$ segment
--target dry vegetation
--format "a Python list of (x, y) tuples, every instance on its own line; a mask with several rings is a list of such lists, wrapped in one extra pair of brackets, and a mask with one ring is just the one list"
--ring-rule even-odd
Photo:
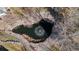
[[(79, 50), (79, 8), (67, 8), (69, 7), (63, 8), (65, 7), (58, 8), (56, 7), (51, 9), (55, 9), (54, 10), (57, 14), (54, 15), (56, 16), (50, 14), (54, 11), (48, 11), (48, 8), (41, 8), (43, 7), (39, 8), (30, 8), (32, 7), (27, 8), (21, 7), (23, 8), (16, 7), (18, 8), (10, 8), (6, 11), (9, 11), (7, 12), (7, 16), (3, 17), (2, 18), (3, 22), (4, 20), (4, 24), (7, 23), (7, 24), (12, 27), (8, 27), (11, 28), (12, 28), (18, 25), (22, 24), (26, 25), (30, 25), (39, 21), (40, 21), (41, 18), (49, 18), (47, 19), (51, 20), (55, 22), (55, 25), (52, 30), (52, 33), (49, 38), (47, 38), (45, 42), (38, 43), (36, 44), (37, 43), (28, 42), (28, 40), (26, 40), (30, 37), (26, 36), (28, 38), (26, 39), (24, 38), (20, 40), (27, 50), (28, 47), (28, 50), (36, 50), (34, 51), (41, 50), (51, 50), (55, 51), (66, 50)], [(12, 49), (14, 49), (19, 50), (19, 48), (16, 49), (16, 47), (15, 49), (13, 45)], [(16, 37), (18, 37), (21, 35), (17, 35), (16, 33)], [(9, 39), (13, 38), (14, 40), (14, 37), (10, 37)], [(2, 35), (1, 31), (0, 34), (1, 35)], [(0, 26), (4, 27), (1, 25), (0, 25)], [(19, 37), (18, 39), (20, 39)], [(23, 41), (24, 39), (24, 43)]]

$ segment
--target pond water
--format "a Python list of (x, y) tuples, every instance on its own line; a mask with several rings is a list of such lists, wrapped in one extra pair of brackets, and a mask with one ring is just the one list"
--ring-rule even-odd
[(50, 35), (52, 32), (52, 28), (54, 24), (46, 21), (42, 19), (40, 22), (33, 24), (31, 28), (26, 27), (28, 26), (20, 25), (16, 27), (12, 30), (14, 33), (20, 34), (24, 34), (28, 35), (34, 39), (38, 40), (39, 39), (45, 39), (50, 36)]

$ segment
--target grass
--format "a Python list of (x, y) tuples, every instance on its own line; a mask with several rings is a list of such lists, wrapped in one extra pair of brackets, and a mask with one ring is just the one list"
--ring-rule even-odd
[[(26, 49), (20, 44), (16, 44), (15, 42), (15, 44), (4, 42), (0, 43), (0, 45), (2, 45), (3, 46), (10, 51), (24, 51)], [(6, 41), (7, 40), (16, 40), (17, 38), (13, 36), (11, 36), (7, 34), (3, 31), (0, 31), (0, 40)]]
[(7, 34), (3, 31), (0, 31), (0, 40), (16, 40), (16, 37), (12, 36), (11, 36)]
[(0, 40), (5, 40), (3, 41), (8, 40), (16, 40), (16, 37), (10, 36), (4, 37), (6, 36), (2, 36), (1, 35)]
[(53, 45), (52, 45), (50, 49), (52, 51), (59, 51), (59, 48)]
[(10, 51), (23, 51), (24, 49), (22, 45), (16, 44), (6, 43), (2, 43), (4, 44), (0, 44), (6, 48)]
[(6, 33), (4, 31), (0, 31), (0, 35), (2, 35)]

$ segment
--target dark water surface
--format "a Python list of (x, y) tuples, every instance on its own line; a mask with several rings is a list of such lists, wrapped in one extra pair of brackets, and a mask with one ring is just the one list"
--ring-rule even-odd
[[(26, 27), (28, 26), (20, 25), (16, 27), (11, 31), (15, 32), (13, 33), (24, 34), (28, 35), (34, 39), (46, 39), (48, 36), (49, 38), (49, 34), (50, 35), (52, 31), (52, 27), (54, 26), (54, 23), (48, 22), (42, 19), (40, 22), (33, 24), (31, 28)], [(35, 29), (39, 27), (41, 28), (36, 31), (38, 33), (35, 33)], [(43, 32), (40, 32), (41, 31)], [(40, 35), (39, 36), (39, 34), (40, 34)]]

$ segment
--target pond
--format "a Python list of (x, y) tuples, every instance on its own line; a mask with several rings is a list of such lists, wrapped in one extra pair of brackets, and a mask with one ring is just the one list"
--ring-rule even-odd
[(34, 39), (37, 40), (41, 39), (45, 39), (49, 37), (52, 32), (52, 28), (54, 24), (54, 23), (49, 22), (46, 20), (43, 19), (37, 23), (33, 24), (31, 28), (26, 27), (28, 26), (20, 25), (16, 27), (12, 30), (14, 33), (21, 34), (21, 35), (24, 34), (28, 35)]

